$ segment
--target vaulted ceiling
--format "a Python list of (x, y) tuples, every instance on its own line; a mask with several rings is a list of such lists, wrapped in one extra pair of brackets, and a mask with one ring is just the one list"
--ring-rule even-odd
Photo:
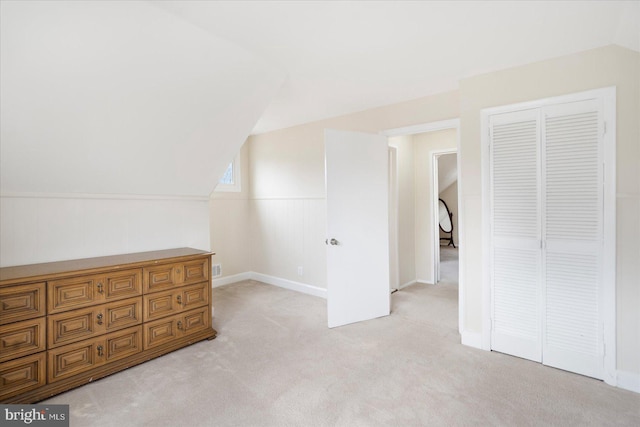
[(204, 196), (209, 192), (248, 135), (455, 89), (461, 78), (610, 44), (640, 50), (640, 1), (430, 2), (157, 1), (83, 2), (43, 1), (1, 1), (0, 68), (1, 83), (0, 190), (5, 193), (101, 193)]

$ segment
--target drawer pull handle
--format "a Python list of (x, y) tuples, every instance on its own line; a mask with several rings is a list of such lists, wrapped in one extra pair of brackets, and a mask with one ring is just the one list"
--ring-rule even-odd
[(103, 347), (104, 346), (101, 345), (97, 346), (97, 348), (98, 356), (101, 357), (103, 356)]
[(97, 323), (98, 325), (102, 325), (103, 323), (103, 314), (101, 313), (97, 315)]
[(178, 268), (176, 271), (178, 275), (179, 274), (181, 273), (181, 269)]
[(182, 297), (183, 296), (179, 295), (177, 297), (177, 302), (178, 304), (182, 304)]
[(104, 293), (103, 286), (102, 282), (98, 282), (97, 286), (98, 290), (98, 291), (100, 294)]
[(177, 328), (180, 330), (182, 330), (182, 321), (178, 321), (177, 324)]

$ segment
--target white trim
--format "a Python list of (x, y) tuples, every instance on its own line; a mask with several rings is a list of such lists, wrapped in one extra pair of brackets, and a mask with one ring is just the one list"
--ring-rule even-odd
[(482, 263), (483, 267), (482, 274), (482, 344), (481, 348), (485, 350), (491, 350), (491, 278), (490, 273), (491, 231), (490, 226), (491, 222), (490, 183), (490, 150), (489, 119), (491, 114), (485, 110), (481, 110), (481, 162), (482, 226), (482, 240), (483, 244), (482, 253)]
[(168, 200), (191, 201), (208, 201), (210, 197), (206, 196), (157, 195), (120, 194), (81, 193), (54, 193), (32, 192), (13, 192), (9, 191), (0, 193), (0, 198), (16, 198), (61, 199), (102, 199), (125, 200)]
[(246, 272), (233, 275), (215, 279), (212, 280), (212, 287), (214, 288), (243, 281), (251, 280), (252, 276), (251, 277), (252, 272)]
[(616, 87), (610, 87), (594, 92), (603, 98), (604, 120), (607, 126), (604, 138), (604, 167), (603, 176), (604, 180), (603, 199), (604, 206), (603, 213), (603, 281), (604, 285), (603, 310), (603, 341), (605, 348), (603, 380), (608, 384), (615, 386), (617, 382), (617, 377), (616, 316), (616, 233), (616, 148), (617, 144), (616, 127)]
[(489, 119), (491, 115), (537, 108), (552, 105), (576, 102), (592, 99), (601, 99), (603, 103), (604, 119), (607, 124), (607, 132), (604, 136), (604, 161), (605, 165), (604, 178), (603, 259), (603, 342), (605, 346), (604, 359), (603, 379), (607, 384), (616, 385), (618, 375), (616, 375), (616, 253), (616, 107), (616, 87), (614, 86), (566, 95), (485, 109), (481, 109), (481, 156), (483, 237), (482, 311), (482, 338), (483, 348), (489, 350), (491, 346), (491, 312), (490, 261), (489, 257), (491, 245), (490, 236), (490, 205), (489, 128)]
[(623, 389), (638, 393), (640, 393), (640, 374), (622, 371), (617, 371), (617, 382), (616, 386)]
[(461, 333), (461, 344), (471, 347), (479, 349), (488, 350), (483, 347), (483, 334), (464, 330)]
[(311, 285), (293, 281), (260, 273), (250, 271), (212, 280), (212, 287), (214, 288), (249, 280), (255, 280), (267, 284), (319, 297), (326, 299), (326, 289)]
[(463, 190), (461, 169), (462, 163), (461, 136), (459, 119), (456, 127), (457, 147), (458, 189), (458, 263), (458, 305), (459, 309), (458, 322), (458, 329), (461, 336), (465, 328), (465, 311), (466, 306), (464, 302), (465, 290), (465, 277), (464, 273), (465, 269), (465, 253), (463, 249), (464, 235), (464, 220), (466, 216), (464, 204)]
[(399, 286), (398, 290), (400, 290), (412, 285), (419, 283), (417, 280), (414, 280), (407, 282)]
[(380, 132), (380, 134), (388, 137), (408, 135), (430, 132), (455, 128), (458, 129), (460, 125), (460, 118), (445, 120), (423, 124), (414, 125), (405, 127), (391, 129)]
[(602, 88), (553, 97), (518, 103), (482, 109), (481, 114), (486, 112), (488, 116), (491, 115), (515, 111), (539, 108), (552, 105), (569, 103), (574, 102), (578, 102), (591, 99), (596, 99), (601, 97), (606, 98), (607, 96), (607, 91), (613, 91), (615, 100), (615, 86)]
[(327, 299), (327, 290), (324, 288), (302, 283), (267, 275), (261, 273), (251, 272), (251, 279), (272, 285), (295, 291)]
[[(431, 182), (431, 192), (432, 196), (431, 205), (432, 224), (431, 225), (432, 259), (433, 266), (432, 271), (432, 283), (438, 283), (440, 279), (440, 249), (439, 226), (439, 174), (438, 161), (440, 156), (450, 154), (458, 154), (457, 148), (449, 148), (445, 149), (439, 149), (430, 151), (429, 156), (431, 160), (432, 171)], [(456, 168), (458, 168), (457, 157), (456, 155)], [(457, 174), (459, 179), (459, 168)]]
[[(399, 186), (398, 163), (397, 159), (398, 147), (389, 144), (389, 206), (390, 232), (389, 241), (394, 243), (394, 251), (390, 246), (390, 271), (393, 265), (395, 268), (395, 273), (390, 287), (394, 290), (394, 285), (401, 289), (400, 283), (399, 242)], [(392, 218), (396, 220), (392, 224), (391, 221)]]
[(417, 279), (415, 282), (419, 284), (434, 285), (435, 283), (433, 281), (421, 279)]

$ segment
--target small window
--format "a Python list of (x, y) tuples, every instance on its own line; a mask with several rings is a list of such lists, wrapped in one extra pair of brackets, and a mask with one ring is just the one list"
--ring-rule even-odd
[(241, 192), (241, 183), (240, 166), (238, 157), (236, 157), (228, 166), (223, 175), (220, 179), (217, 186), (216, 185), (215, 191), (224, 192)]

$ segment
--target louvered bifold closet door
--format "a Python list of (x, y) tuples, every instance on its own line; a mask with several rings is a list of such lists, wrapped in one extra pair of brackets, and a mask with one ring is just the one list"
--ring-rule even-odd
[(491, 256), (492, 331), (491, 339), (491, 349), (540, 362), (542, 353), (541, 344), (541, 262), (540, 239), (540, 151), (539, 110), (491, 115), (490, 130), (490, 141), (491, 237), (492, 241)]
[(603, 343), (601, 295), (603, 220), (603, 149), (602, 145), (603, 121), (598, 101), (593, 100), (543, 108), (543, 217), (543, 278), (544, 290), (543, 341), (543, 364), (598, 378), (603, 377)]

